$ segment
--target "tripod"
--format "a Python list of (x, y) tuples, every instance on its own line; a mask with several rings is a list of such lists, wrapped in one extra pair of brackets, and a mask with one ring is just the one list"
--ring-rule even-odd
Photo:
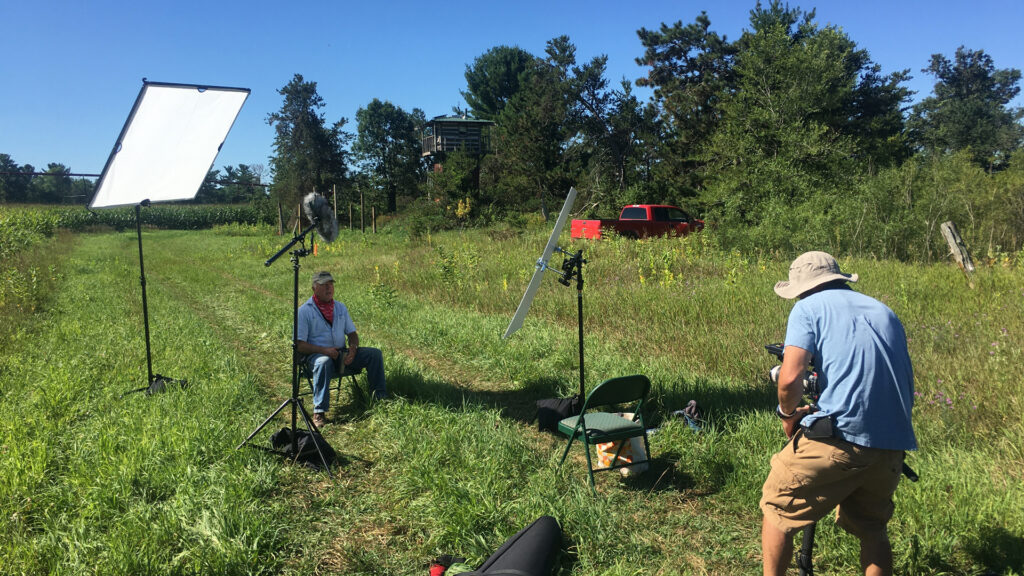
[[(287, 406), (291, 405), (291, 454), (294, 459), (298, 457), (298, 441), (296, 433), (298, 416), (300, 413), (308, 431), (320, 432), (313, 423), (299, 396), (298, 354), (295, 343), (298, 335), (298, 282), (301, 258), (312, 253), (312, 249), (306, 249), (304, 240), (306, 235), (316, 228), (311, 226), (293, 238), (287, 245), (266, 261), (264, 265), (269, 267), (275, 260), (286, 252), (297, 243), (301, 243), (300, 247), (292, 251), (290, 259), (294, 273), (293, 284), (293, 308), (292, 369), (292, 396), (286, 400), (235, 449), (239, 449), (252, 439), (258, 433)], [(330, 467), (315, 434), (313, 439), (317, 452), (329, 476), (331, 473)], [(287, 451), (269, 450), (276, 453), (288, 455)]]

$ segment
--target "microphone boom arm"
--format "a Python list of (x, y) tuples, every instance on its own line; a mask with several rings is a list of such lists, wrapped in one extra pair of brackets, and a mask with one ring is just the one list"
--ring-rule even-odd
[(299, 242), (303, 242), (303, 250), (304, 248), (304, 242), (305, 236), (315, 229), (315, 222), (314, 225), (308, 228), (300, 234), (295, 236), (291, 241), (275, 254), (265, 261), (264, 265), (268, 267), (277, 259), (288, 251), (294, 245)]

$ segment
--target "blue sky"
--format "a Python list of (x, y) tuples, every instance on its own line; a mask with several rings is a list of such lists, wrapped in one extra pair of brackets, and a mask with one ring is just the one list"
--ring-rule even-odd
[[(278, 90), (297, 73), (318, 84), (329, 122), (346, 116), (353, 132), (355, 111), (377, 97), (407, 109), (422, 108), (428, 117), (448, 113), (462, 101), (465, 66), (494, 45), (517, 45), (539, 56), (547, 40), (566, 33), (575, 44), (580, 62), (606, 53), (610, 80), (635, 79), (644, 71), (633, 60), (643, 53), (635, 31), (681, 20), (686, 25), (705, 9), (715, 31), (735, 40), (746, 26), (754, 0), (655, 1), (551, 0), (420, 2), (378, 0), (374, 2), (234, 2), (181, 0), (170, 2), (0, 0), (0, 152), (42, 170), (50, 162), (59, 162), (79, 173), (99, 173), (140, 89), (142, 80), (244, 87), (252, 91), (214, 165), (268, 164), (274, 132), (264, 119), (282, 105)], [(816, 10), (818, 23), (839, 25), (888, 72), (909, 68), (914, 78), (908, 85), (920, 98), (930, 93), (933, 80), (921, 72), (934, 52), (951, 56), (959, 45), (985, 50), (1000, 68), (1024, 68), (1024, 51), (1018, 39), (1024, 16), (1024, 3), (1016, 0), (959, 2), (948, 0), (819, 0), (818, 4), (790, 2), (790, 6)]]

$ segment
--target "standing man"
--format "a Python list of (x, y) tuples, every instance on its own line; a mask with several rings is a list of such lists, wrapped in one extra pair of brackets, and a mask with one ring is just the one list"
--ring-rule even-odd
[[(785, 299), (798, 299), (789, 315), (782, 366), (778, 376), (778, 414), (790, 442), (771, 459), (771, 470), (764, 485), (760, 506), (763, 513), (762, 538), (763, 574), (783, 575), (793, 557), (793, 535), (838, 507), (836, 523), (861, 541), (860, 564), (866, 575), (892, 575), (892, 554), (886, 526), (894, 511), (892, 496), (900, 480), (905, 451), (918, 447), (911, 423), (913, 396), (913, 373), (903, 326), (893, 312), (881, 302), (852, 290), (847, 283), (858, 281), (858, 274), (843, 274), (833, 256), (823, 252), (808, 252), (798, 257), (789, 268), (789, 280), (776, 283), (774, 291)], [(800, 406), (805, 370), (809, 364), (817, 367), (820, 396), (817, 406)]]
[(312, 373), (314, 414), (313, 422), (318, 428), (325, 424), (330, 399), (329, 386), (330, 380), (345, 366), (355, 369), (366, 368), (369, 385), (375, 399), (387, 399), (382, 353), (378, 348), (360, 347), (358, 334), (345, 305), (334, 300), (334, 280), (329, 272), (322, 271), (312, 274), (312, 297), (300, 306), (298, 313), (298, 334), (295, 344), (298, 354), (307, 356), (306, 361)]

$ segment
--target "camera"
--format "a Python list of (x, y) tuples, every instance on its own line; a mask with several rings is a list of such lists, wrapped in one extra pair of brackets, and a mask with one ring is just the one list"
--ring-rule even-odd
[[(818, 374), (815, 366), (810, 366), (805, 373), (803, 381), (803, 395), (809, 398), (812, 404), (816, 403), (820, 395), (820, 391), (818, 385)], [(784, 347), (782, 343), (766, 344), (765, 347), (766, 351), (776, 357), (780, 363), (772, 368), (769, 372), (769, 380), (777, 385), (784, 354)]]

